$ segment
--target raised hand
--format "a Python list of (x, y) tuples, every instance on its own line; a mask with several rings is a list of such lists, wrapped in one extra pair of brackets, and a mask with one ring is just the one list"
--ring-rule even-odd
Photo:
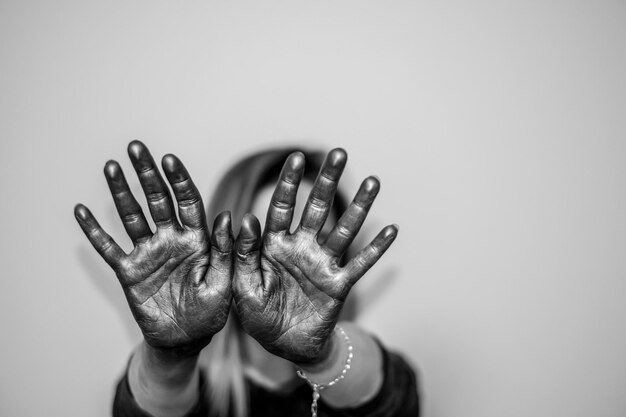
[(331, 207), (338, 182), (346, 163), (347, 155), (343, 149), (334, 149), (327, 156), (306, 203), (300, 224), (294, 233), (290, 233), (297, 190), (304, 172), (304, 157), (300, 152), (290, 155), (284, 165), (269, 208), (265, 229), (262, 236), (258, 220), (252, 215), (245, 215), (236, 244), (235, 272), (233, 280), (233, 295), (243, 328), (268, 351), (296, 363), (313, 363), (322, 360), (342, 306), (351, 288), (370, 267), (374, 265), (395, 239), (398, 230), (396, 225), (386, 226), (372, 242), (341, 268), (339, 261), (357, 234), (379, 190), (379, 181), (373, 176), (364, 180), (354, 199), (322, 244), (318, 244), (318, 233), (322, 229)]
[(100, 226), (87, 207), (79, 204), (75, 207), (75, 217), (92, 245), (115, 272), (123, 288), (131, 310), (148, 344), (154, 348), (179, 355), (197, 354), (225, 324), (231, 303), (232, 253), (232, 237), (229, 212), (220, 213), (215, 220), (212, 234), (209, 235), (200, 194), (180, 160), (172, 154), (163, 157), (162, 166), (178, 204), (179, 223), (169, 190), (148, 150), (142, 142), (134, 141), (129, 144), (128, 153), (145, 194), (157, 231), (153, 233), (140, 206), (132, 194), (119, 164), (113, 160), (106, 163), (104, 172), (119, 215), (135, 248), (127, 255), (119, 246)]

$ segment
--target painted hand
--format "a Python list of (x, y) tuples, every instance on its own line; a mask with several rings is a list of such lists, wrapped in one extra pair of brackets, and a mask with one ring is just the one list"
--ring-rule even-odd
[(379, 190), (379, 181), (373, 176), (364, 180), (354, 199), (322, 244), (318, 243), (318, 234), (325, 222), (332, 204), (337, 185), (348, 157), (343, 149), (335, 149), (328, 154), (308, 198), (300, 224), (294, 232), (290, 233), (297, 190), (304, 171), (304, 157), (300, 152), (290, 155), (284, 165), (269, 208), (265, 230), (262, 236), (258, 220), (252, 215), (245, 215), (236, 244), (235, 271), (233, 281), (233, 296), (243, 328), (271, 353), (300, 364), (313, 363), (323, 360), (333, 330), (344, 302), (351, 288), (391, 245), (397, 234), (397, 226), (391, 225), (384, 228), (370, 244), (341, 267), (339, 261), (357, 234)]

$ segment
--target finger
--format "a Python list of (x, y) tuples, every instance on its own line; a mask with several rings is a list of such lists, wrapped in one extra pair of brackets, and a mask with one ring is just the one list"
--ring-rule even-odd
[(232, 276), (233, 262), (232, 250), (233, 252), (233, 240), (231, 224), (231, 215), (229, 211), (224, 211), (217, 216), (214, 222), (211, 238), (210, 268), (218, 274), (212, 278), (219, 280), (223, 283), (227, 280), (229, 287)]
[(130, 238), (135, 245), (148, 239), (153, 234), (141, 208), (130, 190), (122, 170), (116, 161), (111, 160), (107, 162), (104, 168), (104, 173), (116, 207), (123, 224)]
[(165, 174), (172, 188), (178, 204), (178, 212), (182, 225), (194, 229), (202, 229), (207, 230), (206, 217), (201, 197), (199, 192), (192, 180), (188, 172), (180, 160), (172, 154), (168, 154), (163, 157), (162, 162), (162, 166)]
[(373, 239), (371, 243), (362, 250), (343, 268), (347, 276), (349, 288), (353, 285), (374, 265), (391, 245), (397, 236), (398, 230), (398, 225), (388, 225)]
[(233, 288), (236, 295), (243, 295), (247, 293), (252, 293), (262, 285), (260, 256), (261, 236), (261, 230), (259, 221), (254, 215), (246, 214), (243, 218), (239, 234), (235, 243), (235, 252), (234, 269)]
[(84, 233), (92, 245), (101, 256), (113, 269), (117, 269), (121, 262), (126, 256), (125, 252), (119, 246), (101, 227), (88, 208), (81, 204), (77, 204), (74, 209), (74, 215)]
[(333, 255), (338, 256), (342, 255), (353, 241), (360, 229), (366, 218), (370, 208), (376, 197), (380, 188), (379, 180), (372, 176), (365, 179), (362, 183), (354, 199), (329, 234), (325, 242), (325, 246)]
[(301, 227), (307, 229), (317, 232), (322, 228), (327, 217), (336, 191), (338, 182), (347, 161), (347, 155), (345, 151), (339, 147), (329, 152), (326, 158), (315, 182), (304, 209), (301, 221)]
[(151, 215), (157, 227), (168, 227), (177, 224), (173, 205), (169, 191), (165, 182), (160, 174), (156, 165), (150, 153), (147, 148), (142, 142), (135, 140), (129, 144), (128, 149), (129, 156), (138, 176), (146, 197)]
[(275, 232), (289, 231), (292, 222), (298, 187), (304, 172), (304, 155), (300, 152), (293, 152), (287, 159), (283, 167), (276, 187), (273, 194), (266, 221), (266, 231), (277, 233)]

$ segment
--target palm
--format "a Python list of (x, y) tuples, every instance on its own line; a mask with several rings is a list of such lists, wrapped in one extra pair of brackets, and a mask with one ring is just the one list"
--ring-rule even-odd
[(156, 348), (197, 351), (207, 344), (213, 335), (223, 327), (227, 317), (231, 301), (230, 280), (231, 276), (230, 257), (231, 241), (228, 215), (222, 214), (216, 219), (212, 239), (209, 238), (201, 201), (195, 188), (182, 164), (173, 156), (165, 156), (163, 166), (178, 200), (182, 225), (178, 223), (167, 189), (147, 150), (142, 144), (136, 142), (129, 147), (129, 153), (142, 182), (157, 229), (152, 233), (139, 206), (130, 191), (118, 163), (108, 162), (104, 172), (124, 225), (136, 247), (127, 256), (100, 227), (85, 206), (76, 206), (76, 217), (94, 246), (114, 269), (124, 289), (130, 308), (148, 343)]
[(148, 242), (138, 245), (130, 255), (129, 267), (118, 273), (122, 282), (134, 283), (124, 288), (129, 304), (137, 322), (149, 343), (156, 346), (178, 347), (197, 340), (206, 340), (220, 329), (219, 324), (225, 320), (230, 302), (230, 293), (228, 285), (218, 288), (210, 287), (207, 282), (229, 282), (228, 277), (220, 277), (214, 269), (209, 269), (210, 249), (204, 231), (186, 231), (166, 229), (158, 231)]
[(318, 344), (324, 340), (335, 323), (342, 305), (342, 283), (340, 277), (341, 270), (337, 264), (337, 259), (325, 253), (316, 240), (315, 235), (302, 230), (293, 235), (267, 235), (263, 244), (261, 262), (263, 279), (280, 282), (279, 288), (269, 294), (268, 303), (274, 307), (270, 311), (271, 317), (269, 321), (273, 323), (274, 334), (269, 335), (279, 344), (284, 341), (291, 345), (308, 346)]
[(297, 187), (302, 176), (303, 162), (301, 154), (293, 154), (286, 162), (273, 197), (264, 234), (260, 240), (260, 226), (253, 216), (245, 217), (237, 244), (238, 260), (235, 265), (234, 296), (244, 329), (253, 336), (270, 352), (295, 362), (310, 362), (319, 358), (336, 323), (344, 301), (353, 284), (375, 263), (397, 235), (395, 226), (388, 227), (366, 248), (344, 267), (339, 266), (339, 260), (359, 230), (378, 191), (378, 181), (372, 177), (365, 180), (351, 205), (335, 226), (323, 244), (318, 244), (318, 234), (326, 219), (345, 161), (345, 153), (340, 149), (330, 153), (314, 186), (303, 214), (301, 224), (294, 233), (289, 233)]

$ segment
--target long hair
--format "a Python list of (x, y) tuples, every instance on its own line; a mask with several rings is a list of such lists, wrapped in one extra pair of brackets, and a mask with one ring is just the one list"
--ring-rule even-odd
[[(231, 210), (233, 228), (238, 228), (245, 214), (251, 211), (258, 192), (265, 187), (276, 183), (283, 164), (289, 154), (296, 151), (304, 152), (306, 164), (304, 178), (313, 182), (322, 165), (325, 154), (318, 151), (309, 151), (293, 148), (279, 148), (254, 153), (242, 159), (231, 167), (220, 180), (208, 206), (207, 219), (214, 219), (216, 215), (225, 210)], [(225, 327), (214, 336), (210, 344), (201, 353), (199, 363), (207, 378), (212, 415), (219, 417), (246, 417), (248, 413), (248, 392), (243, 370), (242, 353), (243, 330), (235, 313), (230, 315)], [(346, 210), (347, 202), (338, 189), (332, 208), (337, 217)], [(354, 302), (346, 303), (341, 317), (350, 316), (354, 309)], [(239, 229), (233, 229), (236, 236)]]

